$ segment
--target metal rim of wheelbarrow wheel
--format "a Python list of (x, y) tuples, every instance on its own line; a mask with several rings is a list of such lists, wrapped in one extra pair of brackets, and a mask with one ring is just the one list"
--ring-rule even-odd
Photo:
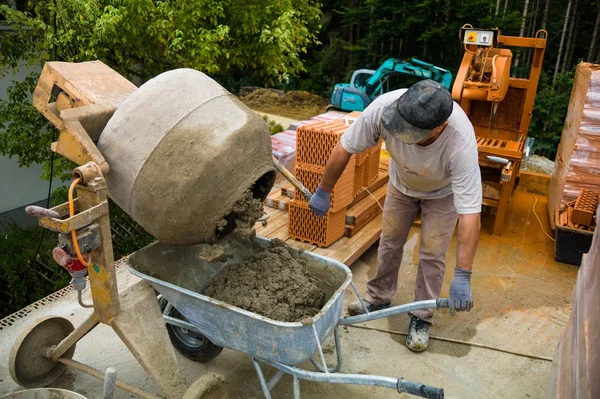
[[(189, 330), (178, 326), (172, 325), (167, 323), (167, 329), (172, 343), (176, 350), (187, 358), (195, 361), (204, 362), (208, 361), (219, 355), (223, 348), (213, 343), (197, 331)], [(169, 316), (183, 320), (186, 320), (184, 316), (172, 306), (169, 312)], [(161, 312), (164, 312), (169, 302), (164, 298), (160, 298), (160, 306)]]

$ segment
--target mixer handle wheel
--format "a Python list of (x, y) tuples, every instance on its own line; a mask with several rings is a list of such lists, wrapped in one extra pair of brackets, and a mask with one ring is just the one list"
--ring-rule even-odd
[[(9, 371), (11, 376), (16, 383), (26, 388), (42, 388), (48, 386), (64, 373), (68, 366), (51, 358), (52, 350), (75, 329), (72, 323), (65, 318), (49, 316), (38, 320), (24, 330), (15, 342), (9, 356)], [(72, 345), (61, 357), (71, 359), (75, 350), (75, 345)]]

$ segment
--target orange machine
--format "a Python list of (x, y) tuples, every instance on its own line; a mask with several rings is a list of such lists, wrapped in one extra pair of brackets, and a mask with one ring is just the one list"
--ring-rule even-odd
[[(493, 235), (500, 235), (503, 227), (505, 211), (518, 179), (520, 165), (523, 154), (546, 45), (547, 33), (544, 29), (537, 32), (534, 38), (507, 36), (501, 35), (499, 28), (488, 30), (476, 29), (469, 25), (461, 27), (460, 36), (465, 48), (465, 53), (453, 86), (452, 95), (468, 115), (474, 127), (479, 151), (479, 159), (484, 185), (484, 193), (483, 204), (497, 208), (493, 231)], [(528, 78), (511, 77), (511, 64), (513, 60), (512, 48), (521, 48), (522, 65), (528, 65), (529, 73)], [(529, 49), (533, 50), (530, 64), (527, 64)]]

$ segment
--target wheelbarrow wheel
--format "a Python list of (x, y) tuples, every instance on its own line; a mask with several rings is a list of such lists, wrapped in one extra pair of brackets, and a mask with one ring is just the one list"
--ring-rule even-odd
[[(167, 330), (171, 341), (176, 350), (188, 359), (199, 362), (206, 362), (218, 356), (221, 352), (223, 348), (217, 345), (213, 344), (210, 340), (200, 333), (182, 328), (174, 325), (166, 324)], [(168, 315), (172, 317), (187, 321), (179, 311), (173, 307)], [(167, 299), (161, 298), (160, 303), (161, 312), (164, 311), (168, 303)]]

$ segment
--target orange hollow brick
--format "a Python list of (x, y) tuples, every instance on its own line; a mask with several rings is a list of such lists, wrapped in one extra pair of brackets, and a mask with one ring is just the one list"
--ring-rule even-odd
[[(335, 185), (331, 193), (331, 211), (335, 212), (346, 208), (354, 199), (354, 177), (355, 169), (351, 164), (355, 164), (355, 157), (351, 157), (350, 166), (345, 169)], [(314, 193), (320, 182), (324, 171), (324, 167), (302, 164), (297, 164), (295, 168), (295, 176), (310, 192)], [(301, 192), (296, 189), (294, 196), (295, 200), (299, 202), (307, 203), (307, 198)]]
[(342, 119), (330, 122), (318, 122), (299, 126), (296, 132), (296, 162), (318, 166), (325, 166), (333, 148), (337, 145), (342, 134), (349, 128)]
[(365, 170), (366, 163), (362, 163), (361, 165), (356, 165), (354, 169), (354, 175), (353, 194), (353, 198), (355, 198), (363, 189), (363, 185)]
[(309, 209), (308, 204), (293, 200), (288, 204), (289, 218), (289, 234), (291, 238), (324, 247), (328, 246), (343, 236), (345, 225), (345, 209), (335, 212), (329, 212), (323, 217), (319, 218)]
[(588, 226), (590, 226), (592, 222), (594, 214), (595, 214), (599, 199), (599, 193), (589, 190), (581, 189), (578, 197), (575, 203), (573, 211), (571, 217), (571, 222), (574, 224), (578, 224)]
[(365, 186), (369, 186), (378, 176), (379, 172), (381, 149), (381, 142), (378, 145), (370, 150), (369, 156), (365, 164), (365, 170), (364, 174), (363, 183)]

